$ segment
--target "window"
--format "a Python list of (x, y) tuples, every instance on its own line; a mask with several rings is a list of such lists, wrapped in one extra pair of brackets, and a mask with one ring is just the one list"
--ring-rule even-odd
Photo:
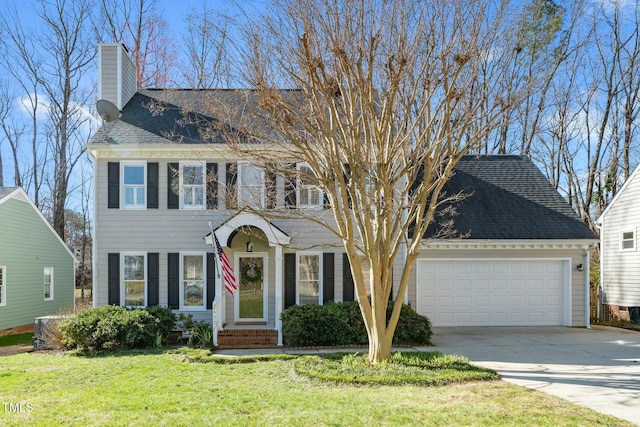
[(204, 279), (205, 255), (201, 253), (197, 254), (181, 254), (182, 265), (181, 276), (181, 309), (205, 309), (205, 284)]
[(129, 163), (122, 163), (123, 186), (122, 191), (122, 196), (124, 200), (123, 207), (126, 209), (146, 209), (146, 194), (145, 190), (146, 186), (146, 163), (138, 162), (135, 163), (131, 162)]
[(323, 197), (322, 193), (315, 184), (315, 177), (308, 165), (303, 163), (298, 165), (299, 175), (297, 188), (298, 192), (297, 197), (299, 207), (320, 207), (323, 201)]
[(206, 183), (206, 164), (203, 162), (194, 162), (184, 163), (180, 162), (180, 209), (205, 209)]
[(6, 306), (6, 267), (2, 266), (1, 268), (0, 266), (0, 307), (2, 306)]
[(143, 253), (126, 253), (122, 255), (122, 288), (123, 288), (121, 305), (129, 307), (142, 307), (146, 305), (146, 255)]
[(321, 255), (314, 253), (299, 253), (296, 255), (298, 268), (297, 282), (298, 280), (297, 304), (302, 305), (314, 303), (317, 304), (322, 304), (321, 285), (321, 279), (320, 275), (321, 269)]
[(635, 251), (635, 231), (622, 231), (621, 234), (620, 249), (623, 251)]
[(248, 164), (239, 164), (238, 178), (238, 207), (264, 208), (265, 196), (264, 175), (264, 171), (260, 168), (256, 166)]
[(54, 299), (54, 271), (53, 267), (44, 267), (44, 301), (50, 301)]

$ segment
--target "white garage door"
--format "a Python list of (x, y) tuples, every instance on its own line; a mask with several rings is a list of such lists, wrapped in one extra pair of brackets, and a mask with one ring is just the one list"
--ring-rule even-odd
[(419, 260), (417, 268), (417, 311), (429, 318), (434, 326), (510, 326), (563, 325), (563, 296), (567, 262), (559, 260)]

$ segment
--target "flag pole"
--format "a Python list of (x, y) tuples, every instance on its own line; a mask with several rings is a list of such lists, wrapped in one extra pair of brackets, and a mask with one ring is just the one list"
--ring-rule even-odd
[[(211, 244), (213, 249), (214, 255), (214, 263), (216, 267), (217, 279), (214, 289), (215, 296), (212, 301), (212, 326), (213, 332), (212, 343), (215, 348), (218, 344), (217, 334), (218, 330), (218, 323), (217, 306), (219, 295), (222, 291), (220, 284), (220, 271), (217, 252), (215, 244), (215, 238), (213, 229), (211, 221), (207, 224), (209, 225), (211, 236)], [(220, 290), (217, 289), (220, 287)]]

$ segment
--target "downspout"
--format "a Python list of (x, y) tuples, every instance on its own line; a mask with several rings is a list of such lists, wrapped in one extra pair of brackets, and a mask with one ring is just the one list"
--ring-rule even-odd
[(584, 261), (584, 269), (585, 275), (584, 279), (585, 291), (585, 326), (587, 329), (591, 329), (590, 320), (590, 248), (593, 246), (589, 245), (585, 250)]

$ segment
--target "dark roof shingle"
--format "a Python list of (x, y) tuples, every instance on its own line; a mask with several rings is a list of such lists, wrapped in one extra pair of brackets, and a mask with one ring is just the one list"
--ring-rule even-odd
[(455, 173), (445, 185), (443, 190), (447, 196), (462, 192), (465, 196), (462, 200), (454, 203), (456, 214), (437, 218), (428, 231), (425, 237), (432, 236), (447, 220), (453, 220), (453, 228), (456, 236), (471, 239), (596, 239), (595, 235), (573, 210), (530, 159), (523, 156), (507, 155), (491, 155), (487, 156), (464, 156), (455, 168)]

